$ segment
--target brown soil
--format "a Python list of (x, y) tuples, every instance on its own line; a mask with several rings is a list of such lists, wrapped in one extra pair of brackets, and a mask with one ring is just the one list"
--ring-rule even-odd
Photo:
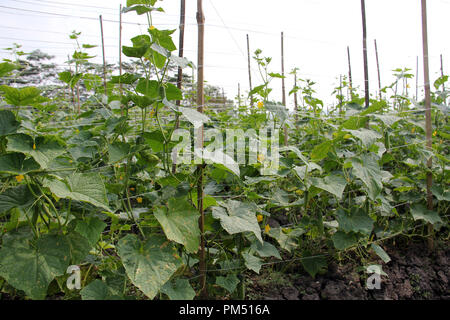
[(389, 276), (382, 276), (381, 289), (366, 290), (366, 276), (361, 270), (360, 265), (355, 262), (347, 262), (339, 265), (334, 262), (330, 263), (327, 274), (317, 275), (315, 279), (311, 278), (299, 264), (287, 271), (281, 280), (270, 281), (273, 273), (267, 272), (257, 276), (252, 276), (252, 283), (247, 287), (248, 299), (285, 300), (415, 300), (425, 300), (429, 299), (438, 300), (450, 300), (449, 280), (450, 276), (450, 247), (447, 242), (442, 244), (433, 252), (428, 251), (426, 244), (422, 242), (410, 242), (384, 248), (392, 259), (387, 265), (378, 260), (377, 264), (381, 264), (384, 272)]

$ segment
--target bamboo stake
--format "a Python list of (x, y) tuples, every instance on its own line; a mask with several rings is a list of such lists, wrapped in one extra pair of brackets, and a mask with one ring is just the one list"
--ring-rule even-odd
[[(287, 109), (286, 102), (286, 95), (285, 82), (284, 75), (285, 77), (284, 60), (284, 34), (285, 33), (281, 32), (281, 58), (282, 78), (282, 103)], [(286, 124), (284, 124), (284, 145), (288, 147), (288, 130)]]
[[(444, 75), (443, 58), (442, 54), (441, 53), (440, 57), (441, 71), (441, 76), (443, 79)], [(442, 86), (442, 93), (443, 99), (444, 97), (443, 103), (446, 104), (445, 93), (444, 95), (445, 87), (445, 83), (443, 83)]]
[[(180, 25), (179, 48), (179, 56), (180, 58), (184, 57), (184, 45), (185, 23), (185, 12), (186, 4), (185, 0), (181, 0), (180, 7)], [(183, 71), (181, 67), (178, 68), (177, 82), (177, 86), (179, 90), (182, 90), (183, 76)], [(175, 175), (176, 171), (176, 163), (173, 163), (172, 167), (172, 171)], [(177, 116), (175, 127), (177, 130), (179, 127), (179, 119)], [(176, 104), (178, 107), (181, 106), (181, 101), (177, 99)]]
[(367, 45), (367, 30), (366, 17), (365, 4), (365, 0), (361, 0), (362, 19), (363, 29), (363, 45), (364, 67), (365, 89), (365, 107), (368, 108), (370, 103), (369, 88), (369, 83), (368, 66)]
[[(431, 107), (431, 95), (429, 71), (429, 63), (428, 40), (427, 11), (427, 4), (426, 0), (421, 0), (422, 16), (422, 27), (423, 49), (424, 75), (425, 94), (426, 122), (426, 134), (427, 146), (428, 150), (432, 151), (432, 130)], [(428, 171), (426, 176), (427, 184), (427, 204), (428, 210), (433, 210), (433, 198), (431, 189), (432, 187), (432, 158), (430, 157), (427, 162)], [(428, 226), (429, 237), (428, 240), (428, 246), (430, 250), (434, 250), (433, 227), (430, 223)]]
[[(248, 33), (246, 37), (247, 39), (247, 44), (248, 62), (248, 66), (249, 82), (249, 86), (250, 92), (253, 90), (252, 85), (251, 66), (250, 51), (249, 37)], [(250, 104), (253, 108), (253, 95), (250, 95), (250, 100), (251, 98)]]
[[(121, 83), (122, 71), (122, 4), (120, 4), (119, 24), (119, 74), (120, 76), (119, 85), (120, 95), (122, 99), (123, 93), (123, 84)], [(124, 113), (124, 107), (122, 103), (121, 104), (121, 113), (122, 117)]]
[(375, 49), (376, 57), (377, 69), (378, 77), (379, 95), (379, 99), (382, 100), (381, 83), (381, 77), (380, 70), (379, 59), (377, 43), (376, 39), (374, 39)]
[(349, 84), (350, 98), (353, 99), (353, 89), (352, 76), (351, 59), (349, 46), (347, 46), (348, 65), (349, 72), (348, 70), (349, 78)]
[[(197, 0), (197, 13), (198, 35), (198, 69), (197, 92), (197, 111), (203, 114), (204, 106), (204, 32), (205, 17), (203, 11), (202, 0)], [(203, 192), (203, 163), (198, 166), (199, 178), (197, 188), (198, 209), (200, 213), (199, 225), (201, 234), (201, 240), (199, 258), (199, 262), (201, 278), (201, 287), (200, 296), (203, 298), (207, 298), (208, 294), (206, 284), (206, 261), (205, 248), (204, 225), (205, 217), (204, 213), (203, 200), (204, 193)], [(199, 128), (198, 141), (197, 141), (199, 148), (203, 149), (203, 124)]]
[[(295, 90), (294, 95), (294, 107), (295, 111), (296, 127), (298, 130), (298, 101), (297, 90)], [(297, 85), (297, 74), (295, 71), (294, 78), (294, 86), (296, 89)]]
[(107, 72), (106, 67), (105, 48), (104, 41), (103, 22), (102, 15), (99, 16), (101, 33), (102, 46), (103, 64), (103, 75), (104, 85), (105, 95), (107, 95), (107, 89), (106, 74)]

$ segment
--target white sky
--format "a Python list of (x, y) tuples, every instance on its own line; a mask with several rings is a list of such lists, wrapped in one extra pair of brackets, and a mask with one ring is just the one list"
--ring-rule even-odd
[[(331, 93), (339, 81), (339, 75), (348, 73), (346, 48), (348, 44), (351, 49), (353, 79), (354, 85), (363, 88), (362, 27), (360, 0), (280, 0), (276, 1), (262, 0), (203, 0), (206, 19), (206, 38), (205, 75), (209, 83), (224, 87), (228, 97), (236, 97), (239, 82), (243, 92), (248, 90), (246, 43), (245, 35), (249, 33), (252, 52), (259, 47), (264, 55), (273, 57), (272, 71), (281, 72), (280, 51), (280, 31), (285, 33), (285, 62), (286, 74), (294, 67), (300, 68), (299, 77), (315, 80), (319, 98), (327, 102), (332, 103)], [(100, 30), (98, 21), (78, 18), (83, 17), (97, 18), (100, 13), (105, 20), (118, 20), (120, 4), (126, 5), (126, 0), (0, 0), (0, 48), (5, 48), (16, 42), (23, 45), (24, 52), (38, 48), (55, 56), (58, 64), (63, 64), (66, 58), (75, 49), (68, 36), (73, 30), (82, 32), (81, 43), (100, 44)], [(423, 83), (421, 20), (420, 0), (366, 0), (369, 58), (369, 69), (371, 80), (371, 93), (376, 94), (378, 88), (374, 44), (377, 38), (381, 68), (382, 86), (393, 82), (391, 69), (409, 67), (416, 73), (416, 56), (419, 56), (419, 86)], [(444, 55), (444, 73), (449, 74), (450, 56), (450, 38), (448, 34), (450, 27), (450, 0), (428, 0), (429, 42), (431, 77), (433, 81), (440, 75), (440, 54)], [(196, 11), (196, 0), (187, 0), (187, 22), (185, 42), (186, 56), (196, 63), (197, 30), (195, 17)], [(166, 14), (156, 13), (154, 17), (154, 25), (161, 29), (176, 29), (179, 23), (180, 0), (163, 0), (160, 4), (165, 10)], [(104, 21), (107, 62), (118, 62), (118, 23)], [(145, 26), (124, 24), (123, 45), (130, 45), (129, 39), (146, 31)], [(274, 91), (271, 98), (281, 100), (281, 80), (275, 80), (272, 84)], [(145, 19), (133, 13), (124, 14), (124, 21), (145, 23)], [(77, 16), (73, 18), (26, 11), (13, 10), (8, 8), (19, 8), (29, 10)], [(253, 86), (261, 84), (254, 63)], [(98, 55), (93, 61), (101, 62), (101, 48), (90, 51)], [(293, 80), (290, 76), (286, 81), (287, 91), (293, 87)], [(9, 56), (0, 49), (0, 58)], [(174, 42), (178, 45), (178, 34), (174, 34)], [(287, 103), (292, 106), (292, 96)], [(411, 86), (415, 90), (415, 79)]]

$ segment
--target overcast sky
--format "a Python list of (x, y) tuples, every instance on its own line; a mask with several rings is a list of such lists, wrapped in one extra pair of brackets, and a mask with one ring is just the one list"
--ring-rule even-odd
[[(248, 88), (246, 34), (249, 33), (251, 50), (262, 49), (264, 55), (273, 57), (272, 71), (281, 72), (280, 43), (280, 32), (285, 32), (285, 62), (286, 74), (294, 67), (300, 68), (299, 77), (313, 79), (320, 98), (331, 104), (331, 93), (339, 81), (339, 75), (348, 73), (346, 47), (350, 45), (354, 86), (363, 87), (362, 28), (360, 0), (207, 0), (203, 0), (206, 19), (205, 60), (205, 75), (209, 83), (223, 87), (228, 97), (235, 97), (239, 82), (244, 93)], [(105, 20), (118, 20), (120, 4), (126, 5), (126, 0), (0, 0), (0, 48), (5, 48), (16, 42), (23, 45), (24, 51), (30, 51), (37, 48), (56, 56), (56, 62), (62, 65), (68, 55), (73, 52), (74, 46), (68, 36), (74, 30), (82, 32), (81, 43), (100, 44), (100, 31), (98, 15), (102, 14)], [(371, 93), (375, 95), (378, 87), (374, 43), (375, 38), (378, 44), (382, 86), (393, 82), (392, 69), (408, 67), (416, 71), (416, 56), (420, 56), (420, 86), (423, 82), (421, 21), (420, 0), (366, 0), (369, 58), (369, 69), (371, 81)], [(449, 74), (450, 56), (450, 38), (448, 34), (450, 27), (450, 0), (428, 0), (430, 70), (432, 81), (440, 75), (440, 54), (444, 55), (444, 73)], [(160, 29), (176, 29), (179, 23), (180, 0), (164, 0), (159, 3), (167, 12), (154, 14), (154, 25)], [(195, 17), (197, 0), (187, 0), (187, 21), (185, 47), (187, 57), (196, 63), (197, 30)], [(104, 21), (107, 62), (118, 62), (118, 22)], [(131, 37), (146, 32), (145, 20), (134, 13), (128, 13), (124, 15), (124, 22), (142, 23), (142, 26), (124, 23), (123, 44), (129, 46)], [(281, 80), (275, 80), (272, 85), (274, 89), (273, 99), (281, 100)], [(260, 84), (255, 64), (253, 64), (253, 85)], [(91, 51), (98, 55), (95, 62), (101, 62), (101, 48)], [(286, 85), (288, 90), (293, 87), (293, 79), (288, 77)], [(8, 57), (7, 53), (1, 50), (0, 57)], [(173, 39), (178, 45), (178, 32)], [(287, 103), (292, 106), (292, 96)], [(53, 13), (67, 16), (44, 14)], [(415, 89), (415, 80), (411, 85)]]

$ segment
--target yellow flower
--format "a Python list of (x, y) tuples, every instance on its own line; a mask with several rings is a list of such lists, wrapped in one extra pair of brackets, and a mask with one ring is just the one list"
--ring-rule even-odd
[(156, 112), (152, 109), (149, 113), (150, 117), (153, 117), (155, 113)]
[(78, 134), (80, 133), (79, 129), (75, 129), (75, 133)]
[(123, 176), (120, 176), (119, 179), (122, 180), (123, 180)]
[(155, 29), (156, 28), (152, 25), (151, 27), (150, 25), (150, 29), (151, 31)]
[(133, 191), (134, 193), (135, 189), (136, 188), (131, 187), (130, 190), (131, 191)]
[(263, 220), (263, 216), (260, 214), (258, 215), (257, 216), (257, 221), (260, 222)]
[(413, 127), (411, 131), (411, 133), (415, 133), (415, 127)]
[(265, 158), (263, 154), (258, 154), (257, 159), (259, 162), (263, 162)]
[(32, 148), (34, 149), (32, 150), (36, 150), (36, 145), (34, 143)]
[(24, 176), (23, 175), (19, 175), (15, 177), (18, 183), (19, 182), (20, 183), (24, 178)]
[(270, 229), (271, 229), (269, 225), (267, 224), (265, 227), (265, 232), (268, 233), (269, 233)]
[(343, 138), (346, 139), (350, 139), (352, 136), (349, 134), (345, 134)]
[(407, 83), (406, 88), (409, 88), (407, 89), (411, 88), (409, 84), (408, 85)]
[(304, 192), (302, 191), (304, 190), (296, 190), (295, 193), (301, 196)]
[(264, 104), (264, 102), (263, 101), (259, 101), (257, 105), (258, 108), (261, 109), (263, 108)]
[(141, 204), (143, 201), (144, 200), (140, 197), (136, 197), (138, 198), (136, 199), (139, 204)]
[(437, 135), (437, 131), (434, 131), (433, 136), (435, 137)]

